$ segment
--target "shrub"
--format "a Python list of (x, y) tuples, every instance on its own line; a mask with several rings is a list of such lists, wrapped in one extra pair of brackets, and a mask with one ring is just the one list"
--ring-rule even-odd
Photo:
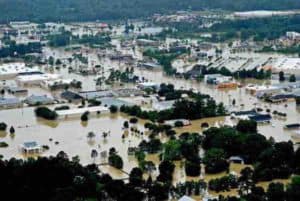
[(111, 153), (113, 154), (110, 154), (109, 159), (108, 157), (109, 165), (110, 165), (118, 169), (122, 169), (123, 167), (123, 161), (121, 157), (115, 153)]
[(109, 108), (110, 112), (113, 113), (117, 113), (118, 111), (118, 107), (114, 105), (111, 105)]
[(87, 116), (89, 116), (89, 112), (86, 112), (82, 114), (81, 117), (81, 121), (88, 121), (89, 117)]
[(35, 113), (37, 117), (39, 117), (49, 120), (55, 120), (57, 117), (58, 116), (56, 112), (49, 109), (50, 108), (44, 107), (39, 107), (35, 109)]
[(7, 124), (3, 122), (1, 122), (0, 125), (0, 131), (6, 131), (7, 127)]
[(0, 148), (4, 148), (10, 146), (5, 142), (0, 142)]
[(193, 161), (189, 161), (187, 160), (185, 164), (185, 171), (187, 176), (193, 176), (191, 177), (199, 176), (201, 172), (201, 167), (199, 163)]
[(176, 126), (174, 127), (183, 127), (184, 126), (182, 121), (176, 121), (174, 125)]
[(130, 118), (130, 123), (135, 124), (138, 122), (138, 119), (133, 117), (134, 118)]

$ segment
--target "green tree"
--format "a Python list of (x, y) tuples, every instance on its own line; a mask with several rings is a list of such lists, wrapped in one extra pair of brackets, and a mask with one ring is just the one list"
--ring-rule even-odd
[(293, 73), (291, 76), (290, 74), (289, 81), (290, 82), (296, 82), (296, 77)]
[(279, 81), (281, 82), (285, 81), (285, 75), (283, 71), (280, 71), (279, 74)]
[(212, 148), (212, 149), (207, 150), (203, 159), (203, 161), (205, 165), (205, 171), (208, 173), (218, 173), (229, 169), (229, 163), (227, 162), (225, 153), (223, 149)]

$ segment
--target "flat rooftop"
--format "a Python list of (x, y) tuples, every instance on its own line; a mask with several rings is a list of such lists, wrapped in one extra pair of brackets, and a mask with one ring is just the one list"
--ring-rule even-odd
[(100, 111), (101, 113), (104, 112), (109, 112), (109, 109), (103, 106), (97, 106), (93, 107), (79, 108), (70, 109), (66, 110), (59, 110), (55, 112), (60, 116), (71, 115), (82, 114), (86, 112), (94, 113)]

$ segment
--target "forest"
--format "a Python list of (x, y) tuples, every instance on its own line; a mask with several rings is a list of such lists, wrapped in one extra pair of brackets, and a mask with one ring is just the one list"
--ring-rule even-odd
[(250, 0), (224, 0), (220, 1), (216, 0), (154, 0), (135, 0), (131, 1), (125, 0), (55, 0), (0, 0), (0, 22), (4, 23), (4, 22), (20, 20), (27, 20), (40, 22), (51, 21), (77, 21), (102, 20), (115, 20), (133, 18), (147, 17), (156, 13), (162, 13), (166, 14), (169, 12), (181, 10), (205, 10), (209, 9), (236, 10), (240, 11), (247, 10), (258, 10), (262, 9), (266, 10), (295, 9), (300, 9), (300, 1), (296, 0)]

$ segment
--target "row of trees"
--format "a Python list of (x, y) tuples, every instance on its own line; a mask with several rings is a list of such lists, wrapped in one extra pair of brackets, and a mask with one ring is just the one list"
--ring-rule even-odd
[[(300, 15), (295, 15), (293, 16), (276, 16), (268, 18), (256, 18), (236, 20), (224, 20), (223, 22), (215, 24), (206, 31), (216, 32), (221, 34), (224, 33), (239, 33), (239, 37), (243, 40), (248, 40), (246, 39), (252, 38), (257, 41), (262, 41), (266, 39), (271, 40), (276, 39), (285, 34), (288, 30), (300, 31), (299, 27), (300, 21)], [(227, 34), (227, 39), (232, 39), (232, 37), (237, 37), (233, 34)], [(281, 26), (284, 24), (286, 26)]]
[[(121, 180), (115, 180), (106, 174), (99, 174), (99, 169), (94, 165), (83, 166), (79, 164), (78, 157), (73, 157), (71, 161), (64, 152), (60, 152), (56, 157), (29, 159), (25, 161), (16, 159), (4, 160), (0, 160), (0, 173), (1, 181), (0, 185), (3, 197), (8, 197), (12, 200), (19, 200), (20, 197), (25, 200), (65, 201), (76, 200), (114, 200), (118, 201), (125, 200), (130, 200), (141, 201), (146, 199), (160, 201), (167, 200), (169, 195), (177, 197), (184, 195), (198, 195), (206, 190), (207, 184), (203, 181), (180, 184), (175, 188), (169, 183), (175, 166), (170, 161), (162, 161), (159, 167), (160, 173), (158, 177), (159, 182), (155, 181), (150, 177), (145, 182), (141, 169), (137, 168), (133, 168), (129, 175), (129, 182), (127, 183)], [(295, 176), (285, 189), (283, 184), (277, 183), (271, 183), (266, 192), (260, 187), (253, 186), (250, 182), (239, 190), (240, 198), (232, 197), (225, 198), (220, 196), (220, 200), (224, 200), (231, 201), (235, 200), (264, 201), (270, 200), (275, 201), (298, 201), (300, 196), (300, 177)], [(219, 184), (225, 185), (229, 182), (231, 187), (236, 185), (234, 178), (226, 178), (221, 182), (214, 181), (209, 183), (209, 188), (218, 188)], [(248, 180), (247, 174), (242, 173), (242, 175), (238, 180), (239, 184)], [(246, 186), (249, 190), (244, 188)]]
[(42, 47), (41, 43), (37, 42), (25, 44), (16, 44), (16, 43), (12, 41), (7, 46), (0, 48), (0, 58), (9, 57), (13, 57), (22, 56), (26, 54), (35, 53), (41, 53)]

